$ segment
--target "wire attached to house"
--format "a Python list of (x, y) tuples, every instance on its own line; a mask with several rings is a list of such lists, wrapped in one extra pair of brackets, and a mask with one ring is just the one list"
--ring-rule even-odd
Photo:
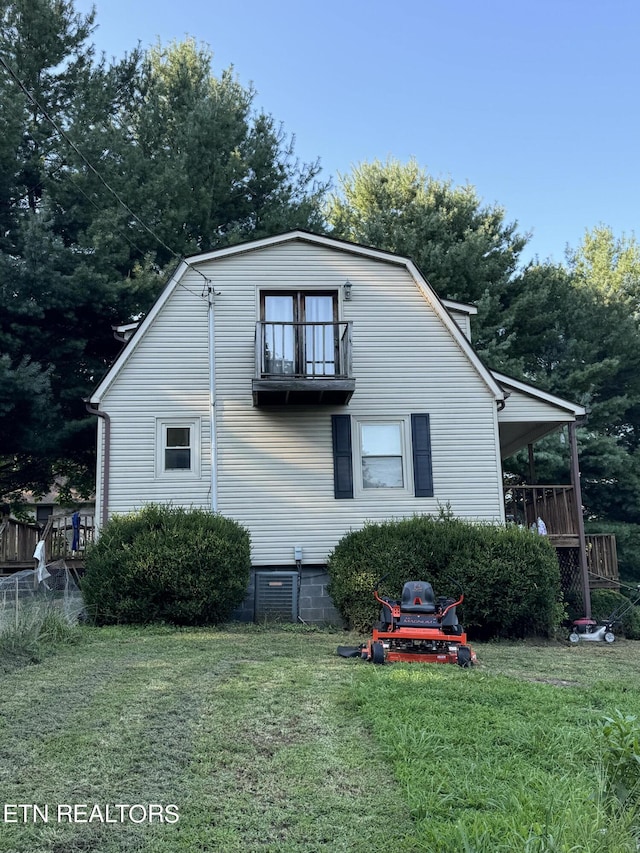
[[(176, 259), (180, 262), (184, 262), (191, 270), (201, 276), (209, 287), (210, 279), (178, 253), (165, 243), (160, 236), (137, 215), (126, 203), (119, 194), (106, 180), (67, 134), (49, 114), (45, 108), (41, 105), (2, 56), (0, 54), (0, 64), (28, 99), (32, 105), (36, 107), (46, 120), (96, 177), (127, 213), (165, 249)], [(72, 181), (82, 194), (88, 200), (99, 210), (100, 208)], [(194, 296), (199, 295), (179, 282), (182, 287)], [(144, 253), (126, 236), (127, 241), (139, 252)], [(205, 298), (204, 289), (201, 298)], [(120, 229), (116, 229), (121, 233)]]

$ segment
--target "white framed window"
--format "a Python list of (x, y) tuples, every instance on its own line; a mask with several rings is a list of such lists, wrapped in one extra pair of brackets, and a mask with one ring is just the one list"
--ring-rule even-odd
[(200, 477), (200, 419), (195, 419), (158, 419), (156, 430), (156, 476), (177, 477)]
[(356, 464), (355, 491), (362, 496), (381, 494), (379, 493), (409, 494), (412, 488), (411, 473), (408, 457), (410, 446), (410, 421), (408, 417), (370, 417), (354, 418), (354, 444)]

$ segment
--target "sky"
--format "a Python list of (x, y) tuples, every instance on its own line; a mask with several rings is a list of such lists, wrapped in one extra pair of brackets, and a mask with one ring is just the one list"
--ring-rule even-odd
[(636, 0), (511, 0), (324, 0), (320, 3), (288, 0), (159, 0), (75, 0), (78, 13), (96, 7), (95, 47), (109, 58), (120, 59), (139, 43), (144, 48), (191, 37), (212, 48), (214, 75), (233, 65), (239, 82), (256, 88), (255, 106), (272, 115), (295, 140), (295, 151), (301, 162), (320, 160), (322, 177), (339, 190), (339, 175), (349, 174), (360, 163), (391, 158), (405, 162), (413, 158), (433, 177), (474, 186), (483, 204), (503, 207), (506, 222), (517, 221), (519, 232), (532, 234), (522, 259), (564, 261), (566, 247), (578, 248), (587, 229), (607, 224), (617, 237), (640, 235), (640, 170), (639, 166), (640, 2)]

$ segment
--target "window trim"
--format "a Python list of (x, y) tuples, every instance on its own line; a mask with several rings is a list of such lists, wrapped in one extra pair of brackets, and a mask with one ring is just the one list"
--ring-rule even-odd
[[(173, 417), (169, 418), (156, 418), (156, 477), (164, 479), (197, 479), (201, 478), (200, 455), (201, 433), (201, 418), (184, 418)], [(191, 452), (190, 467), (186, 468), (169, 469), (165, 467), (165, 451), (167, 447), (167, 432), (169, 428), (189, 428), (190, 441), (189, 448)]]
[[(377, 499), (381, 496), (389, 497), (408, 496), (413, 496), (413, 480), (411, 420), (411, 416), (383, 415), (367, 415), (365, 416), (353, 416), (352, 420), (353, 440), (354, 475), (354, 496), (360, 498), (370, 498)], [(401, 455), (403, 487), (380, 487), (366, 488), (364, 484), (362, 460), (362, 425), (388, 425), (398, 425), (400, 429)]]

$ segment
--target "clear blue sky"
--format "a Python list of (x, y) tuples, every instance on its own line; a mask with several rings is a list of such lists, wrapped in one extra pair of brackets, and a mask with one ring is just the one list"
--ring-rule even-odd
[[(639, 107), (640, 71), (640, 0), (410, 0), (322, 0), (318, 3), (288, 0), (201, 0), (98, 0), (94, 43), (110, 57), (120, 58), (140, 41), (142, 47), (193, 37), (213, 48), (215, 74), (232, 64), (241, 83), (257, 88), (256, 106), (273, 115), (296, 140), (296, 152), (302, 161), (321, 159), (323, 178), (333, 178), (363, 161), (393, 157), (405, 161), (413, 157), (434, 176), (474, 185), (484, 203), (504, 206), (508, 221), (518, 220), (521, 232), (534, 232), (526, 255), (563, 261), (565, 246), (577, 247), (587, 229), (604, 222), (618, 235), (640, 235)], [(93, 5), (89, 0), (76, 0), (76, 9), (84, 13)]]

